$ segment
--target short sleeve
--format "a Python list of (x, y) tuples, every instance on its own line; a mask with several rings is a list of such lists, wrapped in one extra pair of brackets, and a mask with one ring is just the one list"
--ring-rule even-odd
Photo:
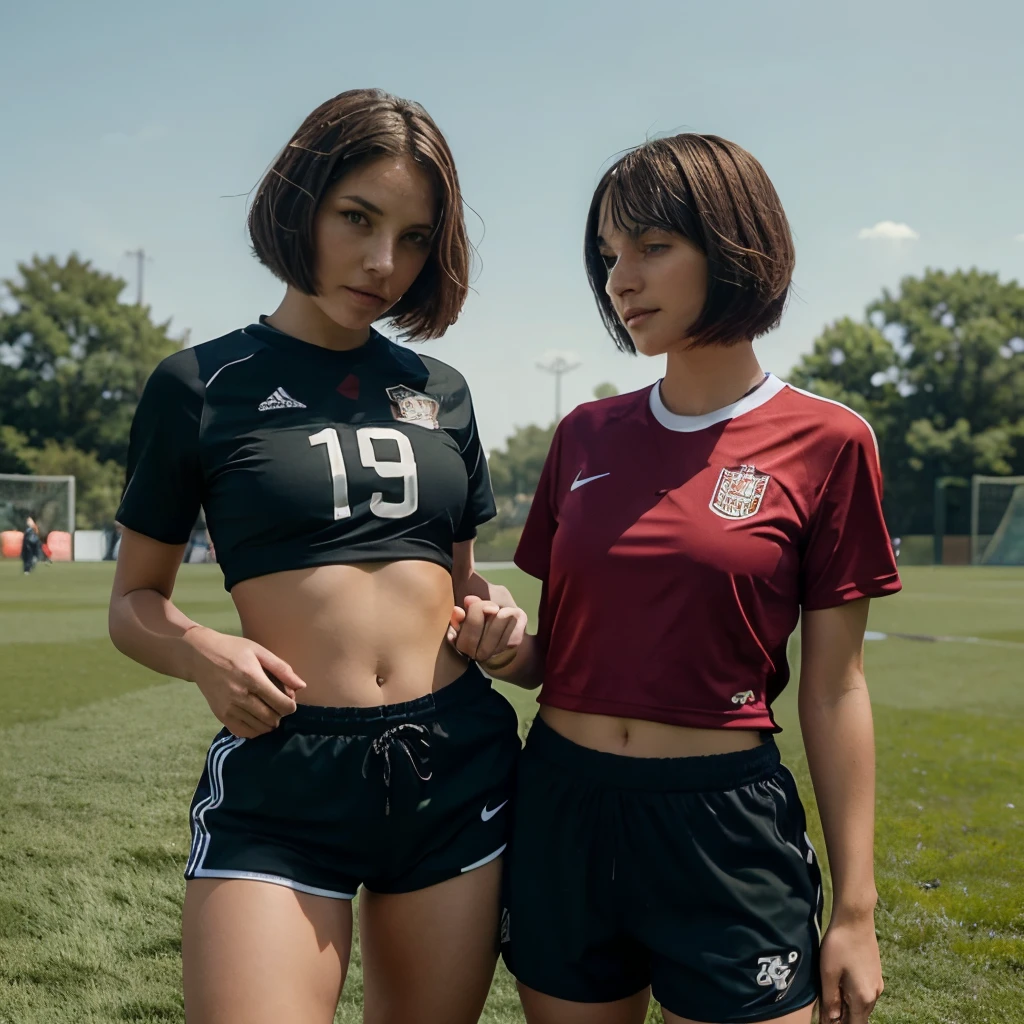
[(561, 440), (562, 432), (559, 428), (555, 434), (541, 473), (533, 500), (514, 558), (515, 564), (524, 571), (535, 578), (546, 581), (549, 573), (552, 544), (558, 523), (557, 488), (562, 444)]
[(802, 559), (801, 604), (808, 611), (838, 606), (857, 599), (885, 596), (900, 591), (901, 585), (882, 509), (882, 478), (875, 438), (867, 424), (858, 422), (855, 435), (844, 442), (832, 467), (811, 520)]
[(461, 451), (468, 477), (468, 491), (466, 504), (460, 521), (454, 534), (454, 541), (461, 542), (475, 538), (478, 527), (496, 516), (496, 508), (492, 491), (486, 456), (480, 439), (475, 416), (470, 405), (469, 427)]
[(182, 544), (188, 541), (201, 508), (202, 480), (198, 448), (199, 430), (203, 404), (203, 391), (194, 354), (185, 349), (163, 361), (149, 378), (135, 413), (130, 433), (125, 489), (116, 518), (126, 528), (167, 544)]

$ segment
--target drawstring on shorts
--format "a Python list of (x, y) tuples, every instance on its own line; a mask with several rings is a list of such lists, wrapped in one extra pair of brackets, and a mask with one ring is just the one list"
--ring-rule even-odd
[[(362, 775), (365, 780), (369, 777), (369, 761), (372, 754), (383, 757), (383, 768), (382, 777), (387, 791), (385, 802), (385, 814), (390, 815), (390, 789), (392, 773), (391, 751), (394, 746), (406, 755), (418, 779), (423, 782), (429, 781), (433, 772), (426, 769), (426, 763), (429, 759), (430, 745), (428, 738), (429, 730), (423, 724), (407, 722), (389, 728), (373, 739), (365, 755), (362, 767)], [(399, 734), (407, 730), (417, 733), (412, 737), (407, 737)], [(419, 749), (413, 744), (420, 744)]]

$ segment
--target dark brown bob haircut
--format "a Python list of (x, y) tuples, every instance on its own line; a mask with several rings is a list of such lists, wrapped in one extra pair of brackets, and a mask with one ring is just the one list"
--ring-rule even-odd
[(620, 349), (635, 354), (635, 347), (604, 289), (609, 276), (599, 246), (601, 212), (606, 199), (608, 212), (616, 228), (635, 237), (654, 227), (681, 235), (704, 252), (708, 261), (708, 288), (703, 310), (687, 335), (694, 346), (729, 344), (763, 335), (779, 324), (788, 296), (795, 259), (790, 228), (779, 197), (761, 164), (742, 147), (716, 136), (686, 133), (645, 143), (623, 156), (604, 174), (594, 194), (587, 219), (584, 252), (587, 276), (605, 325)]
[(307, 117), (261, 181), (247, 219), (254, 255), (279, 279), (309, 296), (318, 292), (314, 231), (316, 213), (326, 193), (338, 180), (361, 165), (383, 156), (410, 156), (430, 176), (437, 194), (437, 219), (428, 260), (413, 285), (387, 314), (392, 323), (409, 338), (423, 339), (439, 337), (456, 321), (467, 296), (472, 249), (467, 237), (460, 186), (451, 150), (438, 127), (421, 105), (375, 89), (348, 90), (319, 106)]

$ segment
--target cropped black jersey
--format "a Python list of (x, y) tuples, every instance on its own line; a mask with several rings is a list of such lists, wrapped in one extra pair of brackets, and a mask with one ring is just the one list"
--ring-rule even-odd
[(167, 357), (151, 375), (135, 415), (130, 436), (126, 489), (116, 519), (127, 528), (169, 544), (185, 544), (202, 505), (228, 590), (242, 580), (281, 571), (327, 564), (419, 559), (451, 568), (453, 542), (474, 538), (477, 526), (495, 515), (487, 468), (465, 379), (447, 364), (396, 345), (376, 332), (358, 349), (341, 353), (303, 342), (262, 322)]

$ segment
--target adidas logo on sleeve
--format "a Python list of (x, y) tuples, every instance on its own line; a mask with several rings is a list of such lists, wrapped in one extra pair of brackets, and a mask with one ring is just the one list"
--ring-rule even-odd
[(284, 389), (279, 387), (266, 399), (258, 405), (258, 411), (263, 412), (277, 409), (296, 408), (308, 408), (305, 404), (298, 401), (291, 397)]

